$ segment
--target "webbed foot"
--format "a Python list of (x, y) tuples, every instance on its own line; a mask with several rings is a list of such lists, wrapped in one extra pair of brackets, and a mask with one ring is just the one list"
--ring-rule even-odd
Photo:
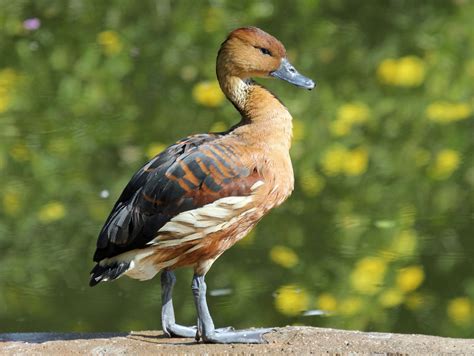
[(268, 343), (263, 337), (263, 335), (274, 330), (270, 328), (253, 328), (251, 329), (224, 331), (220, 331), (223, 329), (217, 329), (213, 332), (209, 333), (204, 333), (202, 336), (203, 341), (207, 343), (220, 343), (224, 344), (229, 343), (238, 343), (257, 344)]

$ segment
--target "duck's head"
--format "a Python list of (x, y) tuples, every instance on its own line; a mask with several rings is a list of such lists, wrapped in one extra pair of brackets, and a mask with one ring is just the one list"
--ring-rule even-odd
[(255, 27), (239, 28), (231, 32), (226, 40), (222, 45), (217, 60), (217, 65), (218, 75), (224, 73), (228, 75), (235, 76), (245, 79), (253, 77), (275, 77), (286, 81), (299, 87), (305, 88), (310, 90), (314, 88), (315, 84), (312, 80), (298, 73), (288, 60), (286, 56), (286, 51), (281, 42), (269, 34)]

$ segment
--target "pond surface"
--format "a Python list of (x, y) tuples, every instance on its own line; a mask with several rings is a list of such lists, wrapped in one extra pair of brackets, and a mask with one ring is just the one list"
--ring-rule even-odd
[[(282, 82), (258, 80), (277, 94), (295, 117), (292, 156), (295, 174), (295, 191), (289, 200), (262, 220), (254, 231), (217, 260), (207, 275), (209, 305), (216, 325), (237, 327), (299, 325), (468, 337), (474, 336), (474, 190), (473, 87), (474, 35), (470, 29), (474, 7), (468, 2), (456, 1), (442, 6), (389, 1), (387, 7), (355, 8), (350, 1), (298, 2), (291, 9), (269, 2), (235, 4), (226, 1), (197, 5), (195, 10), (165, 1), (105, 4), (85, 1), (52, 1), (33, 5), (14, 1), (0, 16), (0, 254), (0, 332), (27, 331), (124, 331), (160, 328), (160, 278), (145, 282), (124, 278), (90, 288), (88, 282), (97, 235), (114, 202), (134, 172), (166, 146), (191, 133), (225, 130), (240, 119), (236, 110), (226, 102), (215, 80), (214, 69), (216, 51), (228, 32), (240, 24), (255, 23), (282, 40), (295, 67), (319, 83), (315, 91), (303, 91)], [(192, 270), (178, 270), (174, 297), (177, 319), (181, 324), (194, 325), (196, 317), (190, 285)]]

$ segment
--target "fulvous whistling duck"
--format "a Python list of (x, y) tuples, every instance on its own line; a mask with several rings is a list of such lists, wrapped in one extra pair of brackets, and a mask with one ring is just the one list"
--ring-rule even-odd
[[(162, 324), (164, 333), (168, 336), (195, 337), (211, 343), (264, 343), (262, 335), (272, 329), (253, 329), (236, 331), (232, 329), (215, 329), (206, 301), (205, 275), (218, 257), (248, 233), (264, 215), (287, 199), (295, 186), (289, 151), (292, 133), (292, 118), (286, 107), (269, 91), (252, 80), (251, 77), (275, 77), (306, 89), (314, 89), (314, 82), (298, 73), (288, 60), (284, 46), (274, 37), (254, 26), (233, 30), (221, 46), (217, 58), (217, 76), (222, 90), (241, 115), (241, 121), (226, 132), (191, 135), (170, 146), (147, 163), (133, 176), (114, 206), (99, 235), (94, 260), (97, 264), (91, 271), (90, 286), (125, 275), (141, 280), (149, 280), (161, 270), (162, 300)], [(173, 269), (191, 265), (194, 269), (192, 287), (198, 318), (197, 327), (188, 327), (176, 324), (172, 301), (172, 291), (176, 280)]]

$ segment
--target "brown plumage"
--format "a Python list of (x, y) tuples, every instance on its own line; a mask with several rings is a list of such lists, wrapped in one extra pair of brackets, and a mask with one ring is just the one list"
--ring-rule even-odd
[(285, 48), (277, 39), (261, 30), (253, 27), (235, 29), (221, 46), (217, 59), (217, 76), (223, 92), (241, 114), (241, 121), (227, 132), (194, 135), (186, 138), (169, 147), (146, 164), (135, 174), (115, 205), (100, 234), (94, 259), (97, 263), (91, 274), (91, 285), (118, 277), (123, 274), (140, 279), (149, 279), (161, 270), (170, 271), (178, 267), (193, 266), (196, 276), (204, 276), (217, 258), (226, 250), (246, 235), (269, 210), (281, 204), (292, 192), (294, 183), (293, 172), (289, 153), (292, 131), (292, 118), (286, 107), (270, 92), (249, 78), (274, 76), (311, 90), (314, 86), (312, 81), (300, 75), (287, 61)]

